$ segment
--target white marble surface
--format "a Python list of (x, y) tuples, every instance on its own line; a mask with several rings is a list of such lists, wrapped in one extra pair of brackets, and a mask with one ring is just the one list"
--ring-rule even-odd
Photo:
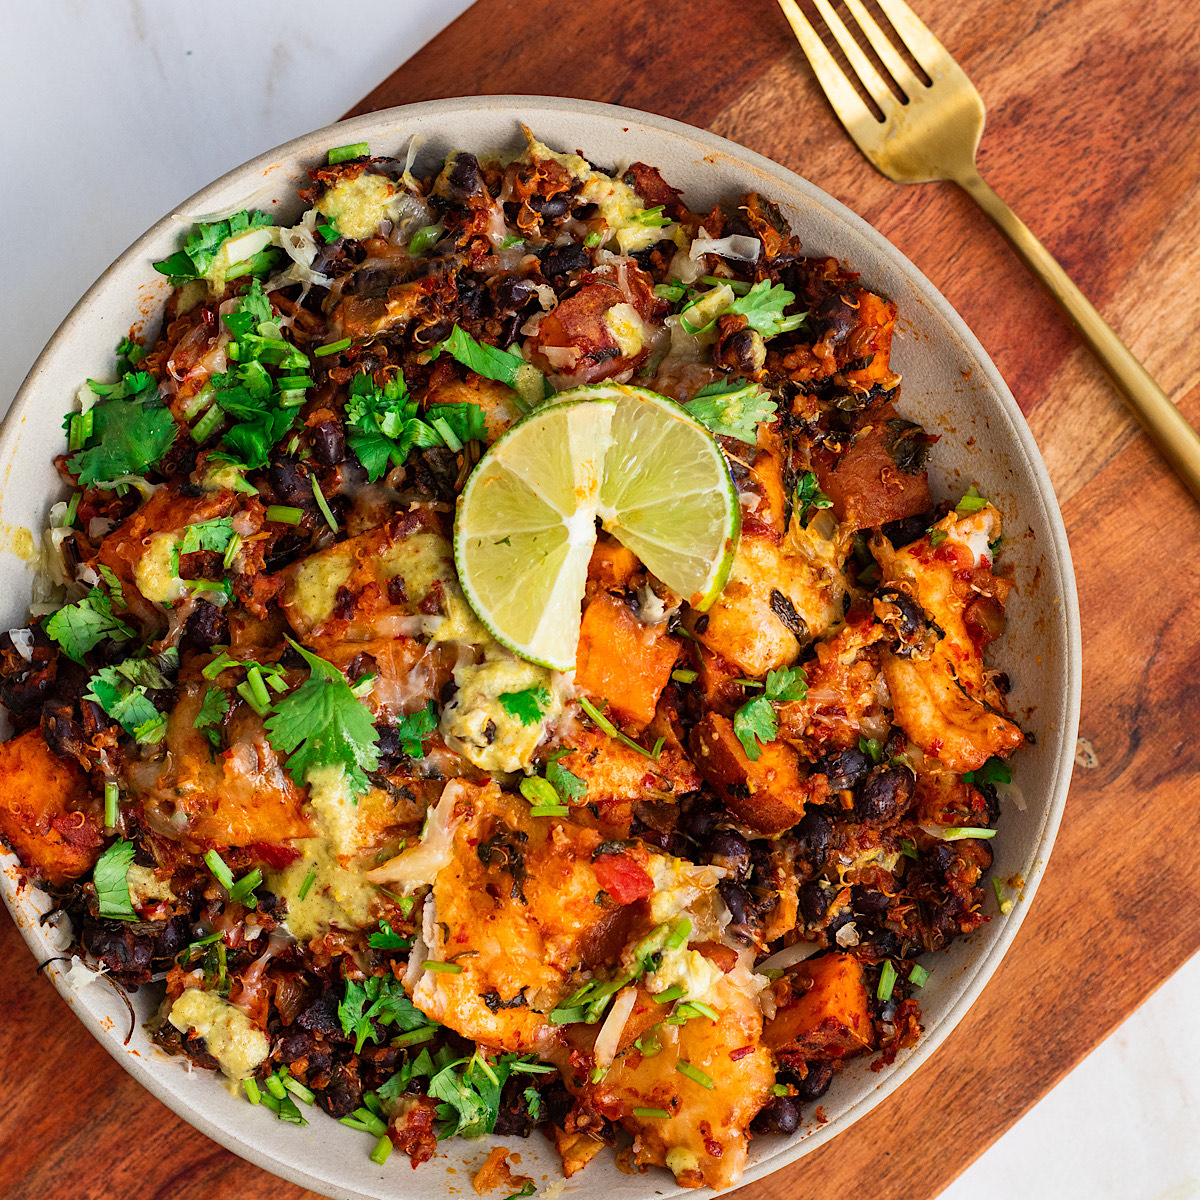
[[(0, 408), (5, 407), (43, 344), (73, 303), (106, 265), (152, 221), (206, 182), (274, 144), (335, 119), (467, 6), (470, 0), (262, 0), (253, 4), (232, 0), (0, 0), (0, 11), (9, 51), (0, 81), (0, 146), (10, 182), (1, 192), (5, 234), (0, 295)], [(1187, 965), (943, 1194), (947, 1200), (1181, 1200), (1200, 1195), (1200, 1029), (1193, 1014), (1200, 989), (1200, 959)]]

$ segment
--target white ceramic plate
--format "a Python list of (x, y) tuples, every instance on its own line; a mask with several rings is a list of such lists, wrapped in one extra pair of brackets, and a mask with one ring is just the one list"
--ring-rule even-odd
[[(590, 102), (544, 98), (484, 97), (430, 102), (378, 112), (301, 137), (232, 171), (153, 226), (110, 267), (68, 316), (32, 369), (0, 431), (0, 623), (0, 629), (24, 623), (34, 568), (19, 555), (29, 529), (36, 539), (62, 489), (50, 460), (64, 448), (61, 420), (82, 380), (111, 370), (113, 348), (132, 326), (152, 326), (169, 287), (150, 265), (174, 250), (190, 219), (241, 206), (298, 213), (294, 187), (330, 147), (367, 140), (376, 154), (402, 154), (412, 134), (423, 135), (425, 160), (455, 147), (480, 152), (521, 146), (521, 121), (546, 143), (606, 165), (643, 160), (658, 167), (696, 211), (754, 189), (779, 204), (810, 253), (835, 255), (900, 305), (892, 365), (904, 376), (900, 409), (943, 437), (930, 456), (934, 497), (958, 496), (972, 481), (999, 506), (1005, 521), (1004, 563), (1013, 569), (1017, 586), (1008, 608), (1008, 633), (991, 655), (1013, 679), (1012, 709), (1038, 740), (1016, 757), (1016, 777), (1026, 808), (1007, 803), (993, 846), (998, 877), (1025, 876), (1024, 900), (929, 962), (931, 977), (921, 996), (927, 1034), (890, 1068), (874, 1073), (870, 1055), (853, 1061), (822, 1101), (826, 1124), (811, 1121), (793, 1138), (755, 1138), (743, 1183), (765, 1176), (836, 1136), (906, 1080), (946, 1037), (981, 991), (1012, 941), (1043, 873), (1065, 802), (1073, 761), (1080, 698), (1080, 637), (1075, 585), (1065, 533), (1049, 478), (1025, 421), (994, 365), (958, 315), (914, 266), (860, 218), (812, 185), (778, 165), (718, 137), (660, 117)], [(137, 1030), (127, 1048), (121, 1045), (129, 1020), (116, 995), (102, 984), (75, 993), (62, 982), (63, 964), (47, 972), (80, 1019), (129, 1072), (171, 1109), (216, 1141), (267, 1170), (338, 1200), (413, 1200), (462, 1191), (491, 1142), (444, 1142), (436, 1159), (414, 1172), (400, 1155), (381, 1168), (368, 1161), (371, 1139), (314, 1112), (310, 1125), (296, 1128), (228, 1094), (215, 1077), (162, 1054)], [(568, 1185), (572, 1197), (630, 1200), (680, 1194), (664, 1170), (633, 1177), (619, 1172), (610, 1154), (602, 1154)], [(19, 881), (7, 855), (0, 890), (38, 961), (53, 955), (60, 944), (36, 923), (48, 899)], [(556, 1154), (539, 1133), (526, 1140), (508, 1139), (539, 1186), (561, 1177)], [(133, 1001), (143, 1018), (154, 1003), (145, 988)]]

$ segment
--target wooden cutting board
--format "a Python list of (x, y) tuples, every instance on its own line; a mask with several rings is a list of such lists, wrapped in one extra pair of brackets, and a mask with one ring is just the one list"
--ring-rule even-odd
[[(1081, 756), (1058, 843), (1037, 899), (1010, 954), (967, 1018), (917, 1076), (850, 1130), (792, 1167), (739, 1193), (748, 1200), (819, 1196), (931, 1199), (1200, 946), (1200, 689), (1199, 508), (1171, 476), (1064, 322), (969, 201), (948, 184), (903, 188), (874, 173), (843, 136), (772, 0), (481, 0), (353, 111), (463, 94), (531, 93), (617, 102), (701, 125), (780, 161), (842, 200), (882, 231), (930, 277), (974, 329), (1006, 378), (1037, 436), (1062, 505), (1076, 565), (1085, 637)], [(1194, 423), (1200, 415), (1200, 18), (1177, 0), (916, 0), (917, 7), (973, 79), (993, 116), (979, 157), (982, 171), (1046, 243)], [(0, 925), (6, 1102), (0, 1109), (4, 1194), (15, 1200), (52, 1195), (177, 1200), (299, 1200), (312, 1194), (275, 1179), (216, 1146), (153, 1100), (101, 1050), (32, 967), (12, 922)]]

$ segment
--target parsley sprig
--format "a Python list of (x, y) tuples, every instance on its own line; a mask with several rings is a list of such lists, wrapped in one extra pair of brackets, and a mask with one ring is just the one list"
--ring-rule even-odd
[(769, 671), (766, 678), (763, 694), (742, 705), (734, 715), (733, 728), (750, 761), (757, 761), (761, 754), (761, 745), (774, 741), (778, 734), (778, 719), (775, 704), (803, 700), (808, 691), (803, 668), (795, 667)]

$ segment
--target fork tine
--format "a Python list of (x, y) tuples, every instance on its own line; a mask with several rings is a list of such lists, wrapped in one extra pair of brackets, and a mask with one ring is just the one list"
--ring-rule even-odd
[(953, 57), (903, 0), (877, 0), (880, 7), (913, 57), (931, 79), (936, 80), (936, 74), (958, 69)]
[(912, 99), (923, 84), (878, 25), (860, 0), (845, 0), (847, 7), (885, 67), (907, 96)]
[(879, 123), (848, 80), (794, 0), (777, 0), (837, 116), (855, 141), (867, 152), (862, 140), (871, 136), (879, 129)]
[(827, 0), (812, 0), (845, 54), (848, 61), (866, 90), (885, 114), (890, 112), (897, 102), (895, 96)]

